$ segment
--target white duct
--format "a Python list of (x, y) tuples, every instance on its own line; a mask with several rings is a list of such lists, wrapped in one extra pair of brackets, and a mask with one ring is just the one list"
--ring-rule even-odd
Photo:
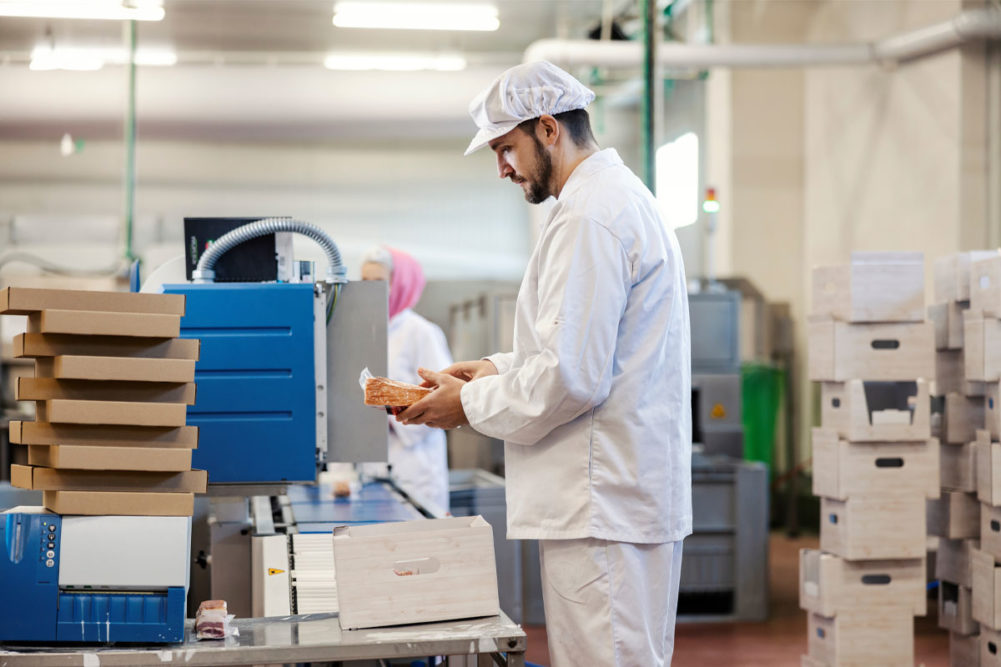
[[(724, 67), (743, 68), (774, 68), (906, 63), (956, 47), (970, 41), (1001, 39), (1001, 10), (984, 8), (967, 10), (948, 21), (871, 43), (834, 45), (830, 44), (716, 45), (661, 44), (658, 50), (660, 63), (667, 69)], [(643, 58), (642, 45), (639, 41), (608, 41), (543, 39), (535, 42), (525, 50), (524, 61), (548, 60), (560, 66), (596, 66), (612, 68), (640, 67)]]

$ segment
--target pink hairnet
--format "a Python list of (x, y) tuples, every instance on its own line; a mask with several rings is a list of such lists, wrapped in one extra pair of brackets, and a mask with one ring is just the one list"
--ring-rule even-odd
[(419, 300), (426, 283), (422, 268), (418, 262), (408, 253), (387, 246), (386, 249), (391, 253), (393, 263), (389, 288), (389, 314), (390, 320), (400, 312), (415, 305)]

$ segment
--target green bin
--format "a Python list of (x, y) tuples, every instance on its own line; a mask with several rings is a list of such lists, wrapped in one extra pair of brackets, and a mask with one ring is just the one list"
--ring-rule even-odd
[(774, 454), (778, 417), (785, 384), (784, 374), (780, 369), (768, 364), (758, 363), (744, 363), (741, 370), (742, 380), (742, 422), (744, 430), (744, 459), (750, 461), (759, 461), (768, 466), (770, 473), (774, 478)]

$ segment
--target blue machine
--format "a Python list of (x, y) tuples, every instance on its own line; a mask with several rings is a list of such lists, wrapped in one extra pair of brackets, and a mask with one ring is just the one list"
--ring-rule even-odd
[[(18, 508), (0, 516), (0, 601), (0, 642), (127, 642), (170, 643), (184, 640), (186, 558), (177, 563), (177, 553), (187, 549), (187, 541), (163, 551), (162, 539), (176, 542), (181, 530), (191, 531), (186, 517), (64, 517), (36, 508)], [(150, 568), (160, 566), (162, 557), (175, 561), (165, 572), (150, 574)], [(148, 544), (141, 528), (136, 535), (137, 522), (146, 522), (154, 544)], [(89, 570), (94, 585), (81, 583), (76, 577), (78, 571)], [(122, 560), (107, 557), (106, 549), (112, 549), (134, 565), (122, 567)], [(103, 538), (115, 539), (114, 543), (102, 545), (95, 543)], [(77, 586), (65, 585), (66, 579), (79, 581)], [(109, 581), (120, 581), (123, 586), (108, 586)], [(135, 585), (140, 581), (156, 584), (151, 586)], [(161, 585), (169, 580), (182, 585)], [(94, 565), (95, 559), (104, 563), (104, 567)], [(70, 538), (64, 534), (69, 523)]]
[(195, 405), (189, 406), (187, 424), (199, 427), (199, 447), (193, 453), (192, 467), (208, 470), (210, 483), (262, 483), (315, 482), (319, 433), (325, 434), (325, 424), (318, 430), (314, 296), (313, 284), (259, 283), (165, 284), (163, 292), (186, 295), (186, 312), (181, 322), (181, 337), (201, 339), (200, 357), (196, 364), (197, 397)]

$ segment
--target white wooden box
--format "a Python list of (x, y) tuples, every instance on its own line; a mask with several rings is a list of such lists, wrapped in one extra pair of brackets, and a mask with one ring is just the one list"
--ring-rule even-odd
[(995, 506), (1001, 505), (1001, 444), (991, 441), (989, 434), (986, 430), (977, 432), (977, 439), (975, 443), (976, 453), (977, 483), (977, 498), (986, 505)]
[(981, 507), (980, 544), (980, 549), (985, 552), (990, 554), (996, 559), (1001, 561), (1001, 507), (995, 507), (984, 504)]
[(907, 322), (924, 320), (925, 314), (923, 254), (918, 252), (854, 252), (849, 264), (814, 268), (813, 273), (813, 316), (826, 317), (849, 322)]
[(961, 635), (972, 635), (978, 631), (978, 624), (972, 619), (972, 593), (970, 588), (964, 587), (948, 581), (941, 581), (938, 590), (938, 623), (939, 627)]
[(935, 577), (940, 580), (951, 581), (967, 588), (972, 587), (971, 553), (975, 549), (979, 549), (979, 539), (971, 539), (949, 540), (944, 538), (939, 540), (939, 544), (935, 559)]
[(922, 495), (911, 497), (864, 497), (842, 500), (821, 498), (821, 550), (837, 555), (849, 560), (892, 560), (922, 558), (926, 556), (925, 501)]
[(832, 617), (824, 617), (814, 613), (808, 614), (808, 644), (810, 657), (829, 667), (914, 667), (914, 619), (909, 606), (888, 609), (859, 610)]
[(980, 504), (972, 494), (947, 490), (942, 492), (940, 498), (927, 501), (927, 534), (949, 539), (980, 538)]
[(968, 396), (984, 396), (986, 384), (980, 381), (970, 381), (966, 379), (965, 358), (965, 350), (938, 350), (935, 355), (935, 378), (932, 384), (931, 391), (932, 396), (943, 396), (949, 393), (956, 393)]
[(959, 635), (955, 633), (950, 633), (949, 642), (949, 667), (979, 667), (980, 663), (980, 637), (978, 634), (967, 636)]
[(830, 429), (816, 428), (812, 431), (813, 453), (813, 493), (817, 496), (840, 499), (894, 495), (916, 498), (920, 497), (937, 498), (940, 492), (938, 440), (931, 439), (919, 442), (885, 443), (857, 443), (839, 439), (836, 431)]
[(933, 327), (927, 322), (880, 324), (852, 324), (831, 320), (815, 320), (809, 322), (808, 361), (810, 379), (816, 381), (844, 381), (852, 379), (901, 381), (932, 377), (934, 370)]
[(962, 349), (964, 345), (963, 340), (964, 331), (963, 324), (963, 311), (969, 306), (965, 302), (949, 301), (928, 306), (928, 319), (933, 323), (935, 334), (935, 345), (937, 350)]
[(892, 382), (852, 380), (845, 382), (822, 382), (821, 397), (822, 412), (821, 421), (823, 427), (835, 430), (843, 438), (854, 442), (873, 441), (917, 441), (926, 440), (931, 437), (930, 418), (929, 384), (926, 380)]
[(972, 262), (970, 268), (970, 310), (985, 317), (1001, 318), (1001, 256), (994, 255), (986, 258), (980, 258)]
[(976, 440), (976, 431), (984, 428), (985, 418), (985, 401), (983, 397), (975, 397), (967, 396), (957, 393), (949, 393), (936, 398), (936, 407), (932, 409), (932, 433), (943, 442), (953, 444), (968, 443)]
[(989, 432), (991, 437), (996, 440), (1001, 439), (1001, 401), (1001, 383), (995, 382), (985, 383), (984, 410), (984, 428)]
[(851, 561), (813, 549), (800, 549), (800, 608), (828, 617), (861, 608), (880, 607), (895, 607), (910, 604), (913, 615), (926, 615), (926, 559), (875, 561)]
[(979, 250), (956, 253), (936, 259), (933, 267), (934, 281), (934, 298), (935, 302), (952, 301), (969, 301), (971, 297), (971, 266), (972, 262), (992, 257), (999, 253), (995, 250)]
[(964, 362), (965, 376), (967, 381), (989, 382), (1001, 379), (1001, 320), (994, 318), (983, 318), (973, 315), (971, 311), (965, 311), (964, 316)]
[(983, 626), (993, 629), (1001, 629), (1001, 568), (996, 563), (992, 555), (975, 548), (971, 553), (972, 587), (972, 610), (973, 618)]
[(374, 627), (497, 615), (499, 611), (498, 588), (491, 526), (480, 516), (336, 527), (333, 536), (336, 581), (341, 627), (348, 629)]
[(978, 641), (980, 650), (979, 659), (979, 667), (1001, 667), (1001, 632), (981, 626)]
[(801, 667), (828, 667), (826, 663), (819, 660), (815, 659), (808, 655), (801, 655)]
[(941, 444), (939, 449), (940, 471), (940, 482), (943, 489), (958, 491), (975, 494), (977, 489), (976, 447), (974, 442), (962, 444)]

